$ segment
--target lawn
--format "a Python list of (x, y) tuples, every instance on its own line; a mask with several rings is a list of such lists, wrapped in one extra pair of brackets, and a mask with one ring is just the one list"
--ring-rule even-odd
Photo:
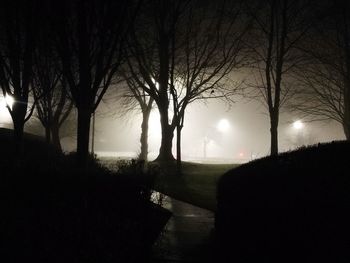
[(227, 171), (240, 165), (237, 164), (204, 164), (184, 162), (183, 165), (183, 175), (164, 173), (166, 174), (161, 173), (156, 177), (155, 190), (175, 198), (189, 203), (194, 205), (214, 211), (216, 210), (216, 188), (218, 179)]
[[(239, 166), (239, 164), (207, 164), (187, 162), (183, 162), (183, 175), (176, 174), (176, 168), (174, 164), (168, 165), (161, 173), (159, 166), (152, 162), (148, 165), (152, 174), (152, 169), (157, 176), (154, 185), (154, 190), (175, 198), (179, 200), (187, 202), (194, 205), (214, 211), (216, 210), (216, 195), (217, 183), (220, 177), (226, 172), (231, 169)], [(110, 169), (116, 171), (122, 164), (122, 166), (130, 161), (120, 159), (104, 157), (100, 159), (103, 164)]]

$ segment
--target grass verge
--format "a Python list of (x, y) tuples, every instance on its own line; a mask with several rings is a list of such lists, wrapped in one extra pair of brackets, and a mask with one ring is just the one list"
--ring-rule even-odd
[(175, 167), (171, 166), (167, 167), (164, 172), (160, 172), (156, 178), (154, 189), (158, 191), (177, 199), (212, 211), (216, 211), (216, 195), (217, 183), (219, 179), (226, 171), (239, 166), (238, 164), (204, 164), (185, 162), (183, 164), (183, 174), (179, 175), (175, 173)]

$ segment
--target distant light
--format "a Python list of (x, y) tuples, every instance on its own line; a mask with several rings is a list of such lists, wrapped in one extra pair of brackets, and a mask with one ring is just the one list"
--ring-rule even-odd
[(303, 128), (304, 124), (299, 120), (295, 121), (293, 124), (293, 128), (297, 130), (299, 130)]
[(229, 124), (228, 120), (224, 119), (221, 119), (218, 124), (217, 127), (217, 128), (219, 131), (224, 133), (228, 131), (230, 127), (230, 122)]
[(239, 154), (239, 157), (243, 157), (244, 155), (243, 151), (242, 153), (241, 151)]

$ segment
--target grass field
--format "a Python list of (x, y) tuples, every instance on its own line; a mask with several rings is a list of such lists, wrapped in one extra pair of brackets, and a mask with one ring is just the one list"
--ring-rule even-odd
[(194, 205), (214, 211), (216, 210), (216, 187), (218, 179), (227, 171), (240, 165), (237, 164), (204, 164), (183, 162), (183, 175), (171, 174), (170, 176), (168, 173), (157, 176), (155, 184), (155, 190), (175, 198), (189, 203)]
[[(187, 202), (194, 205), (214, 211), (216, 210), (216, 192), (218, 179), (227, 171), (231, 169), (239, 166), (239, 164), (207, 164), (188, 162), (183, 162), (183, 174), (179, 176), (176, 172), (176, 168), (173, 164), (166, 167), (163, 172), (155, 172), (157, 175), (155, 180), (154, 189), (155, 190), (179, 200)], [(117, 170), (121, 163), (129, 162), (126, 160), (102, 157), (104, 158), (99, 158), (103, 164), (112, 170)], [(150, 163), (150, 168), (154, 165), (158, 168), (158, 166), (154, 164)]]

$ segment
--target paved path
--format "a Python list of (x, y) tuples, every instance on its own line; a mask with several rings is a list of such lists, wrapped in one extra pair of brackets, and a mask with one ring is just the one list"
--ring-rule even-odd
[(173, 214), (162, 233), (156, 242), (153, 248), (152, 258), (151, 262), (212, 262), (212, 254), (214, 249), (212, 247), (212, 235), (214, 227), (214, 213), (210, 211), (176, 200), (166, 196), (163, 202), (163, 207), (170, 210)]

